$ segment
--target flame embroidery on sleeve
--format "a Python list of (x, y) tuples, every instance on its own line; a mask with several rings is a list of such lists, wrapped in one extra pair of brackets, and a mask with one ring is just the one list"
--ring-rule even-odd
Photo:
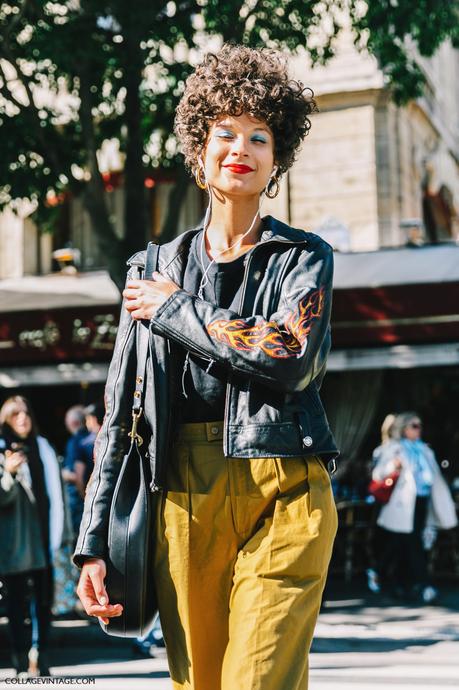
[(285, 358), (292, 357), (300, 353), (309, 334), (314, 320), (320, 317), (323, 309), (324, 297), (324, 288), (312, 292), (303, 298), (285, 320), (285, 331), (280, 331), (277, 323), (273, 321), (267, 321), (260, 325), (250, 326), (242, 319), (214, 321), (207, 326), (207, 332), (212, 337), (235, 349), (248, 351), (254, 348), (259, 348), (267, 355), (274, 358)]

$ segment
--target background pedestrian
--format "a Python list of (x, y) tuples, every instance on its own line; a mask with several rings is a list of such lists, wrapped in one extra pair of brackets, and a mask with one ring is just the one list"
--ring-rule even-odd
[[(61, 544), (64, 527), (64, 506), (59, 466), (56, 454), (47, 440), (38, 433), (28, 401), (23, 396), (14, 396), (6, 401), (0, 409), (0, 544), (0, 575), (6, 587), (6, 609), (12, 646), (13, 664), (18, 674), (49, 675), (48, 649), (53, 595), (53, 555)], [(31, 610), (27, 611), (36, 623), (33, 647), (31, 636), (24, 619), (27, 614), (24, 604), (29, 601), (28, 592), (29, 580), (32, 586)]]
[(388, 503), (382, 507), (377, 522), (378, 526), (382, 529), (387, 546), (386, 551), (392, 562), (390, 574), (386, 563), (381, 565), (392, 579), (392, 585), (398, 595), (412, 600), (417, 598), (425, 603), (431, 603), (437, 596), (437, 592), (430, 582), (426, 555), (423, 544), (423, 533), (426, 527), (432, 525), (440, 529), (450, 529), (457, 525), (456, 511), (448, 486), (443, 478), (433, 452), (421, 439), (422, 425), (420, 417), (414, 412), (407, 412), (397, 416), (394, 429), (395, 442), (391, 441), (382, 445), (373, 473), (373, 479), (382, 480), (396, 470), (400, 469), (400, 477), (396, 483)]

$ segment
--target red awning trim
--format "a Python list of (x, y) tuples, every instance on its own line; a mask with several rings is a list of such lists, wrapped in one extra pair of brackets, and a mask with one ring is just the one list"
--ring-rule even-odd
[(333, 297), (332, 324), (334, 347), (347, 347), (376, 346), (382, 344), (400, 344), (450, 342), (459, 341), (459, 282), (447, 282), (412, 285), (387, 286), (375, 288), (355, 288), (335, 290)]
[(356, 322), (352, 321), (342, 322), (335, 322), (333, 325), (334, 329), (343, 329), (360, 327), (371, 328), (380, 328), (389, 326), (412, 325), (420, 325), (450, 323), (459, 323), (459, 314), (456, 315), (434, 316), (388, 319), (372, 320)]

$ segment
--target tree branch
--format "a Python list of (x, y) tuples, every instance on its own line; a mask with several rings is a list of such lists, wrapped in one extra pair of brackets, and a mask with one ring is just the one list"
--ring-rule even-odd
[(53, 147), (50, 139), (46, 137), (41, 126), (37, 107), (36, 107), (29, 79), (24, 74), (21, 70), (14, 55), (7, 42), (3, 41), (3, 47), (4, 59), (12, 65), (16, 72), (18, 82), (22, 85), (26, 93), (29, 103), (27, 107), (19, 103), (9, 88), (1, 63), (2, 56), (0, 53), (0, 68), (7, 87), (11, 95), (11, 100), (23, 111), (28, 108), (34, 116), (34, 126), (37, 138), (41, 145), (44, 153), (49, 157), (51, 166), (54, 170), (55, 174), (70, 173), (69, 169), (62, 165), (57, 147)]
[(84, 144), (87, 155), (87, 163), (91, 177), (84, 187), (83, 202), (90, 216), (100, 249), (106, 259), (111, 277), (119, 288), (123, 288), (125, 275), (125, 263), (126, 257), (122, 256), (122, 243), (118, 238), (111, 223), (105, 199), (105, 189), (98, 165), (97, 154), (97, 146), (91, 105), (92, 99), (90, 88), (90, 80), (87, 65), (83, 64), (80, 68), (80, 119)]
[(173, 239), (176, 235), (181, 209), (185, 200), (186, 194), (190, 181), (190, 176), (183, 165), (178, 168), (174, 186), (169, 195), (167, 213), (162, 225), (159, 240), (163, 244)]

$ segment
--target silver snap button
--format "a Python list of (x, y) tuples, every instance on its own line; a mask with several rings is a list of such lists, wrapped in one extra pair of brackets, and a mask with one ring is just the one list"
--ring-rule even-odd
[(261, 276), (261, 271), (258, 270), (254, 272), (254, 278), (255, 280), (259, 280)]
[(306, 436), (303, 440), (304, 445), (307, 447), (308, 447), (312, 446), (313, 442), (313, 440), (310, 436)]
[(211, 428), (211, 432), (213, 435), (217, 435), (219, 432), (219, 428), (214, 426), (214, 427)]

